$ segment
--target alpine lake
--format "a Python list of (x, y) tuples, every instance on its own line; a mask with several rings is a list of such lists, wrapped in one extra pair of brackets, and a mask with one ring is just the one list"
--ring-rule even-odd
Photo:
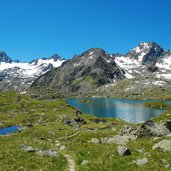
[[(154, 117), (161, 114), (164, 110), (154, 109), (145, 107), (144, 104), (146, 102), (152, 102), (155, 100), (132, 100), (122, 99), (104, 98), (71, 98), (73, 99), (68, 99), (67, 102), (72, 106), (76, 108), (79, 108), (81, 112), (99, 117), (108, 118), (118, 118), (126, 121), (132, 123), (138, 123), (149, 120)], [(171, 101), (166, 101), (164, 102), (171, 103)]]

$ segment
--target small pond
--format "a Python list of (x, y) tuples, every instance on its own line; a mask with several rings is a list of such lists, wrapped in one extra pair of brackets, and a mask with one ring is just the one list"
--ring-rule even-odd
[[(151, 101), (149, 100), (128, 100), (122, 99), (102, 98), (82, 98), (84, 99), (78, 98), (73, 98), (66, 101), (72, 106), (78, 108), (84, 113), (85, 113), (99, 117), (104, 117), (109, 118), (107, 117), (114, 118), (119, 118), (126, 121), (133, 123), (138, 123), (144, 121), (146, 121), (162, 113), (163, 111), (164, 110), (152, 109), (144, 107), (144, 103), (147, 101)], [(171, 102), (169, 101), (168, 101), (169, 103)]]
[(18, 128), (20, 127), (16, 126), (8, 126), (10, 127), (0, 128), (0, 135), (5, 135), (18, 131)]

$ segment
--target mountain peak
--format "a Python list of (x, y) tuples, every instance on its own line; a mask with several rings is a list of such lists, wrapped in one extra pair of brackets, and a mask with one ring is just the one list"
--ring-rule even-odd
[(163, 55), (164, 51), (157, 43), (153, 42), (141, 42), (140, 44), (126, 54), (126, 56), (132, 58), (136, 59), (143, 64), (155, 63), (159, 57), (160, 58)]
[(86, 55), (91, 56), (103, 56), (107, 54), (108, 53), (104, 52), (106, 51), (100, 48), (92, 48), (88, 50), (82, 54), (80, 55), (83, 56), (88, 56)]
[(157, 50), (158, 49), (162, 49), (157, 43), (153, 42), (142, 42), (132, 50), (128, 53), (132, 52), (137, 53), (141, 53), (143, 50), (144, 52), (148, 51), (153, 48), (153, 49)]
[(7, 56), (7, 55), (4, 51), (0, 51), (0, 62), (1, 62), (11, 63), (12, 62), (11, 58)]
[(113, 62), (114, 64), (114, 57), (106, 52), (106, 51), (100, 48), (91, 48), (80, 55), (78, 56), (77, 57), (81, 63), (85, 63), (91, 65), (92, 65), (100, 58), (102, 58), (105, 62), (110, 63), (108, 62)]
[(53, 55), (48, 59), (54, 59), (54, 61), (61, 60), (66, 60), (57, 54), (55, 54)]
[(88, 50), (80, 55), (81, 56), (87, 58), (93, 59), (101, 57), (105, 59), (109, 59), (107, 58), (111, 56), (104, 50), (100, 48), (92, 48)]

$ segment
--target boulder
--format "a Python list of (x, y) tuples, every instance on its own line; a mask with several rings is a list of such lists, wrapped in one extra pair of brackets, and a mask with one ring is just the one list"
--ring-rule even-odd
[(107, 143), (108, 139), (107, 137), (102, 138), (104, 137), (100, 138), (100, 142), (103, 143)]
[(48, 156), (55, 157), (60, 155), (54, 150), (50, 150), (52, 149), (45, 151), (44, 150), (44, 154)]
[(169, 134), (170, 134), (170, 130), (165, 126), (167, 125), (163, 123), (159, 124), (156, 123), (152, 121), (146, 121), (145, 123), (141, 125), (140, 130), (139, 137), (146, 136), (151, 136), (158, 137), (165, 136)]
[(0, 126), (3, 126), (4, 125), (4, 121), (0, 121)]
[(137, 149), (137, 152), (140, 153), (144, 153), (146, 151), (143, 149)]
[(45, 151), (40, 150), (36, 151), (36, 154), (42, 156), (48, 156), (55, 157), (60, 155), (54, 150), (50, 149), (48, 150), (43, 150)]
[(167, 152), (171, 152), (171, 140), (167, 140), (165, 139), (163, 140), (162, 140), (158, 143), (153, 146), (152, 149), (160, 149), (162, 151)]
[(138, 129), (134, 126), (132, 126), (124, 125), (122, 129), (120, 131), (120, 135), (134, 136), (136, 138), (139, 134), (139, 129)]
[(118, 151), (119, 156), (126, 156), (131, 155), (131, 154), (130, 150), (126, 147), (122, 146), (118, 146), (117, 153)]
[(70, 119), (66, 119), (64, 122), (65, 124), (71, 126), (72, 120)]
[(114, 127), (112, 127), (112, 131), (115, 132), (117, 129)]
[(24, 151), (29, 152), (35, 152), (39, 150), (30, 146), (23, 146), (20, 148)]
[(20, 126), (22, 127), (18, 127), (18, 131), (23, 132), (29, 127), (26, 126)]
[(45, 155), (44, 151), (40, 150), (39, 150), (34, 153), (41, 156), (43, 156)]
[(143, 159), (139, 159), (133, 162), (135, 163), (139, 166), (142, 166), (146, 164), (147, 162), (148, 164), (148, 159), (146, 158), (141, 158)]
[(65, 125), (66, 125), (74, 127), (74, 129), (78, 129), (79, 127), (79, 125), (75, 120), (71, 119), (67, 119), (64, 121)]
[(85, 166), (89, 164), (89, 161), (87, 160), (83, 160), (81, 164), (81, 165)]
[(166, 168), (170, 168), (171, 166), (170, 164), (165, 164), (164, 167)]
[(95, 138), (92, 138), (91, 141), (91, 143), (95, 144), (99, 144), (100, 143), (99, 139)]
[(29, 121), (25, 123), (25, 126), (30, 127), (32, 127), (32, 125), (33, 127), (32, 122), (29, 122)]
[(86, 122), (83, 118), (79, 117), (75, 117), (74, 120), (78, 123), (86, 124)]
[(107, 143), (111, 144), (124, 145), (125, 145), (129, 142), (130, 138), (129, 136), (125, 135), (123, 136), (117, 135), (112, 138), (108, 138)]
[(59, 148), (60, 151), (61, 149), (61, 151), (66, 149), (66, 146), (65, 145), (61, 145)]

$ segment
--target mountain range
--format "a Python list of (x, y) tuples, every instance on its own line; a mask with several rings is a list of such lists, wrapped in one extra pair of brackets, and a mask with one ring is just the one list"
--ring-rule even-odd
[(118, 54), (110, 54), (100, 48), (92, 48), (81, 54), (76, 56), (72, 59), (66, 60), (57, 55), (55, 55), (49, 58), (38, 59), (28, 63), (24, 63), (12, 60), (2, 51), (0, 51), (0, 89), (5, 90), (10, 89), (20, 91), (24, 91), (30, 88), (42, 93), (46, 91), (51, 92), (65, 96), (72, 95), (80, 95), (84, 96), (89, 94), (93, 95), (118, 97), (118, 91), (123, 97), (127, 98), (128, 95), (132, 95), (138, 97), (139, 94), (143, 94), (147, 89), (150, 90), (157, 88), (163, 90), (170, 87), (171, 75), (171, 52), (162, 48), (156, 42), (141, 42), (141, 43), (124, 55)]
[(35, 79), (39, 77), (41, 75), (51, 70), (55, 67), (59, 67), (65, 60), (65, 59), (57, 55), (53, 55), (52, 57), (48, 58), (37, 59), (30, 62), (25, 62), (15, 61), (10, 58), (5, 52), (1, 51), (0, 52), (0, 90), (10, 90), (22, 92), (28, 89)]

